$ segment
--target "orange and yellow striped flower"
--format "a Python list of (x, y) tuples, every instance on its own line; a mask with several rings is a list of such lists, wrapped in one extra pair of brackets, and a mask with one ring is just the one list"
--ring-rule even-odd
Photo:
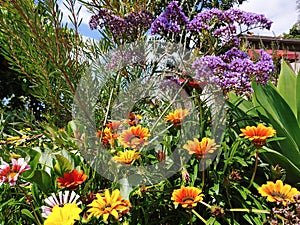
[(196, 206), (198, 202), (203, 201), (203, 196), (205, 195), (201, 194), (201, 190), (195, 187), (187, 187), (183, 186), (179, 189), (177, 189), (173, 191), (172, 195), (171, 200), (173, 200), (175, 205), (180, 204), (184, 208), (190, 209)]
[(118, 140), (120, 143), (121, 144), (125, 147), (135, 148), (143, 146), (148, 144), (148, 142), (147, 140), (150, 135), (148, 128), (144, 128), (139, 125), (137, 126), (131, 126), (129, 129), (125, 130), (119, 135)]
[(64, 172), (63, 177), (61, 177), (57, 178), (58, 183), (59, 183), (58, 187), (61, 188), (66, 188), (72, 190), (74, 190), (75, 189), (87, 179), (87, 175), (85, 174), (84, 174), (83, 170), (79, 171), (75, 169), (70, 172)]
[(171, 112), (166, 116), (165, 117), (165, 121), (168, 122), (172, 123), (175, 127), (181, 126), (183, 121), (188, 114), (190, 112), (186, 109), (177, 109), (173, 112)]
[(190, 154), (195, 154), (197, 158), (204, 158), (209, 154), (213, 153), (218, 147), (213, 139), (212, 139), (205, 137), (199, 142), (199, 140), (195, 138), (194, 137), (193, 141), (189, 141), (182, 147), (187, 150), (188, 150)]
[(103, 221), (106, 223), (110, 216), (112, 216), (115, 220), (119, 220), (119, 215), (122, 215), (128, 212), (131, 205), (129, 201), (128, 200), (124, 200), (120, 194), (120, 192), (118, 189), (114, 190), (111, 195), (108, 189), (106, 189), (105, 192), (104, 196), (102, 196), (98, 193), (97, 195), (96, 193), (96, 199), (90, 204), (87, 206), (92, 207), (86, 212), (90, 213), (88, 217), (88, 221), (93, 216), (97, 218), (103, 217)]
[(277, 180), (276, 183), (269, 181), (265, 184), (258, 188), (258, 192), (263, 196), (268, 198), (266, 199), (271, 202), (281, 202), (284, 206), (289, 200), (289, 202), (293, 202), (294, 201), (293, 196), (300, 194), (300, 192), (295, 188), (294, 188), (287, 184), (283, 185), (283, 183), (281, 180)]
[(123, 163), (127, 165), (131, 164), (132, 162), (140, 157), (140, 153), (135, 150), (127, 150), (129, 151), (122, 152), (118, 152), (116, 156), (112, 157), (117, 161)]
[(257, 127), (253, 126), (247, 126), (246, 128), (242, 129), (240, 129), (242, 133), (238, 136), (242, 136), (245, 138), (250, 140), (254, 144), (256, 148), (259, 148), (265, 145), (266, 143), (266, 139), (272, 137), (276, 134), (276, 131), (271, 127), (267, 127), (262, 124), (258, 124), (258, 126)]

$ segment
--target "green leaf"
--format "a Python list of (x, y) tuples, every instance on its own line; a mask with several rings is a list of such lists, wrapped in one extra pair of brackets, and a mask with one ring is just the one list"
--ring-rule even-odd
[(35, 219), (31, 212), (27, 209), (22, 209), (21, 211), (22, 215), (25, 215), (31, 219), (35, 220)]
[(33, 178), (32, 176), (29, 180), (32, 182), (36, 183), (41, 191), (43, 191), (46, 195), (51, 190), (53, 185), (52, 184), (52, 180), (49, 174), (42, 170), (36, 170), (34, 173)]
[(296, 85), (296, 98), (297, 114), (297, 118), (299, 126), (300, 126), (300, 75), (297, 76)]
[[(268, 162), (272, 165), (274, 166), (278, 164), (283, 168), (286, 170), (287, 174), (286, 180), (290, 183), (293, 184), (300, 182), (300, 168), (292, 162), (289, 158), (275, 150), (267, 148), (265, 145), (263, 148), (266, 151), (262, 153), (261, 152), (261, 156)], [(299, 163), (300, 159), (300, 154), (296, 155), (294, 157)]]
[(72, 164), (68, 159), (61, 155), (55, 155), (56, 161), (56, 163), (54, 167), (54, 171), (60, 176), (64, 176), (63, 175), (64, 172), (68, 172), (72, 170)]
[(283, 61), (283, 63), (281, 65), (281, 69), (278, 81), (277, 88), (277, 89), (280, 94), (290, 107), (294, 113), (294, 115), (297, 115), (296, 98), (296, 76), (292, 69), (291, 69), (285, 61)]
[(300, 130), (297, 119), (289, 106), (286, 102), (276, 90), (273, 85), (269, 83), (264, 86), (253, 83), (252, 86), (254, 91), (253, 95), (254, 95), (257, 101), (258, 106), (262, 107), (265, 111), (267, 116), (274, 128), (277, 132), (277, 136), (282, 137), (286, 137), (286, 139), (278, 142), (280, 146), (278, 150), (282, 154), (289, 158), (290, 161), (299, 166), (300, 166), (300, 161), (296, 158), (300, 154), (299, 150), (300, 142)]

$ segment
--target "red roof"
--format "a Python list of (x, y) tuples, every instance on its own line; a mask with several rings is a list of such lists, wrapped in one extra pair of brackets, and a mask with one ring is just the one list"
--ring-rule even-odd
[[(300, 55), (295, 52), (286, 50), (263, 50), (274, 57), (279, 58), (284, 58), (290, 60), (297, 60), (299, 56)], [(253, 51), (252, 49), (248, 49), (248, 53), (250, 57), (253, 57)], [(260, 50), (259, 49), (255, 49), (253, 50), (257, 53), (259, 53)]]

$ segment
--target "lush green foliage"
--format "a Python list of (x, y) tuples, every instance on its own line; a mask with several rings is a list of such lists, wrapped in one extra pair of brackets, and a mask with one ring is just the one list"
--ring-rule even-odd
[[(211, 100), (205, 90), (207, 83), (196, 82), (186, 74), (193, 74), (192, 64), (199, 56), (216, 55), (226, 52), (230, 45), (223, 46), (212, 34), (192, 34), (187, 31), (175, 34), (169, 33), (150, 37), (149, 33), (136, 28), (135, 39), (114, 36), (112, 32), (105, 27), (99, 30), (101, 37), (99, 41), (84, 41), (79, 32), (81, 8), (77, 4), (96, 13), (100, 8), (107, 8), (122, 19), (126, 14), (147, 9), (157, 17), (169, 3), (165, 1), (86, 1), (66, 0), (65, 4), (69, 11), (73, 29), (62, 23), (62, 13), (56, 0), (38, 1), (37, 5), (32, 0), (0, 1), (0, 40), (1, 52), (11, 70), (5, 72), (6, 77), (13, 76), (11, 80), (5, 79), (7, 86), (12, 82), (24, 82), (22, 92), (10, 90), (4, 97), (15, 94), (37, 102), (44, 109), (33, 112), (28, 100), (14, 108), (13, 102), (1, 105), (0, 132), (0, 155), (1, 159), (0, 176), (0, 224), (41, 224), (45, 223), (45, 206), (49, 204), (51, 194), (58, 196), (60, 191), (75, 191), (81, 203), (77, 206), (83, 211), (77, 224), (106, 224), (104, 214), (108, 214), (109, 224), (165, 224), (262, 224), (271, 223), (269, 218), (274, 216), (284, 224), (288, 220), (281, 215), (277, 216), (272, 209), (278, 203), (265, 201), (257, 189), (268, 181), (282, 180), (298, 188), (300, 180), (299, 150), (300, 80), (283, 62), (277, 87), (269, 83), (263, 86), (252, 82), (253, 93), (241, 97), (231, 93), (217, 93), (218, 100)], [(259, 149), (249, 137), (241, 137), (242, 129), (249, 125), (263, 124), (276, 130), (276, 136), (261, 135), (268, 141)], [(192, 17), (204, 8), (217, 7), (228, 10), (236, 1), (183, 1), (182, 5), (186, 14)], [(203, 195), (193, 208), (185, 207), (173, 194), (182, 186), (196, 187)], [(128, 61), (117, 61), (117, 54), (137, 54), (137, 49), (144, 53), (146, 60)], [(104, 202), (108, 203), (96, 209), (102, 213), (99, 217), (87, 218), (96, 205)], [(172, 78), (179, 78), (185, 80), (173, 89), (166, 85)], [(287, 200), (287, 196), (279, 188), (268, 194)], [(192, 146), (193, 139), (205, 146), (195, 153)], [(66, 180), (70, 180), (71, 173), (78, 174), (71, 187)], [(134, 159), (122, 157), (122, 153), (135, 152)], [(157, 52), (144, 43), (151, 39), (151, 44), (161, 50)], [(195, 196), (183, 196), (182, 201), (195, 201)], [(147, 174), (143, 168), (153, 165), (154, 172)], [(182, 107), (187, 109), (186, 115), (175, 115)], [(126, 200), (116, 198), (118, 188)], [(106, 67), (116, 59), (117, 67)], [(210, 40), (213, 46), (206, 45), (202, 40)], [(204, 143), (203, 138), (210, 138), (210, 145)], [(195, 46), (185, 45), (192, 40), (196, 42)], [(107, 189), (115, 195), (110, 199), (107, 193)], [(217, 20), (215, 27), (223, 25)], [(10, 87), (0, 87), (6, 92)], [(55, 215), (59, 221), (63, 215)], [(172, 45), (158, 45), (168, 42)], [(161, 86), (172, 89), (166, 91)], [(64, 209), (65, 202), (59, 205)], [(103, 201), (95, 203), (96, 198)], [(214, 91), (219, 89), (212, 85)], [(202, 3), (201, 7), (193, 7)]]

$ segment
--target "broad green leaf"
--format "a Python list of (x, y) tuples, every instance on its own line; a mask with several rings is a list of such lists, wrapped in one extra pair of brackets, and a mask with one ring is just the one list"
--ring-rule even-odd
[(297, 114), (297, 118), (299, 126), (300, 126), (300, 75), (298, 74), (296, 82), (296, 100)]
[(254, 91), (254, 95), (258, 103), (265, 111), (269, 120), (277, 131), (277, 135), (280, 137), (286, 137), (286, 139), (279, 142), (281, 146), (281, 153), (290, 159), (295, 165), (300, 165), (300, 162), (295, 160), (295, 155), (299, 155), (300, 138), (300, 129), (296, 118), (294, 114), (289, 106), (286, 102), (270, 83), (264, 86), (253, 83), (252, 87)]
[(229, 100), (232, 104), (240, 109), (244, 112), (248, 114), (248, 115), (257, 116), (257, 114), (251, 101), (248, 101), (242, 97), (238, 96), (233, 92), (229, 92), (228, 95)]
[[(263, 149), (266, 150), (266, 151), (260, 154), (264, 159), (272, 165), (274, 166), (278, 164), (283, 168), (286, 170), (287, 174), (286, 180), (290, 183), (293, 184), (300, 182), (300, 168), (296, 165), (284, 155), (272, 149), (270, 149), (264, 146)], [(299, 163), (300, 159), (300, 154), (296, 155), (294, 157)]]
[(55, 172), (60, 176), (64, 176), (63, 175), (64, 172), (68, 172), (72, 170), (72, 168), (73, 168), (71, 163), (68, 159), (61, 155), (55, 155), (56, 161), (56, 163), (54, 167)]
[(42, 191), (46, 194), (51, 190), (52, 186), (52, 180), (49, 174), (42, 170), (36, 170), (33, 176), (29, 180), (32, 182), (36, 183), (41, 191)]
[(295, 74), (285, 61), (283, 61), (283, 63), (281, 65), (281, 69), (278, 81), (277, 88), (277, 89), (280, 94), (290, 107), (294, 113), (296, 115), (297, 115), (296, 96), (296, 79), (297, 79)]

